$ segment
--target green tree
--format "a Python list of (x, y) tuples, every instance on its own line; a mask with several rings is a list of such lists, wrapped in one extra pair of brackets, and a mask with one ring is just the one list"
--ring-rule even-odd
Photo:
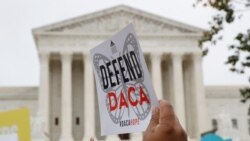
[[(245, 16), (246, 12), (250, 12), (250, 0), (197, 0), (194, 6), (201, 5), (205, 7), (209, 7), (218, 11), (212, 18), (209, 23), (210, 29), (204, 33), (202, 38), (199, 42), (200, 47), (203, 49), (203, 55), (207, 54), (210, 47), (215, 45), (223, 39), (222, 31), (227, 30), (225, 25), (233, 23)], [(234, 39), (234, 41), (227, 46), (232, 54), (228, 55), (227, 61), (225, 62), (229, 67), (230, 71), (235, 73), (242, 74), (247, 73), (246, 70), (250, 68), (250, 17), (249, 19), (249, 23), (243, 23), (249, 25), (249, 29), (244, 32), (239, 32)], [(242, 96), (242, 102), (245, 102), (250, 99), (250, 88), (241, 88), (240, 92)], [(248, 112), (250, 116), (250, 107)], [(248, 79), (250, 82), (250, 77)]]

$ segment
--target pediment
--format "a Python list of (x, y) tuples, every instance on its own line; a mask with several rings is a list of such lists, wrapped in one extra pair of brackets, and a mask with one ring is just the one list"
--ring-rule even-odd
[(139, 34), (165, 34), (188, 33), (201, 33), (205, 31), (202, 29), (185, 24), (172, 20), (155, 15), (136, 9), (126, 6), (122, 5), (118, 6), (112, 8), (100, 11), (95, 13), (89, 14), (71, 19), (50, 25), (39, 28), (33, 30), (34, 33), (41, 33), (39, 32), (52, 33), (54, 32), (59, 33), (72, 33), (92, 35), (95, 34), (111, 34), (116, 32), (123, 28), (130, 23), (133, 23), (136, 29)]

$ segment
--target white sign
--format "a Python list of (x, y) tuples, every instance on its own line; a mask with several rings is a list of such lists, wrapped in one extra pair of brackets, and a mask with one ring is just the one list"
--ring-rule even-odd
[(93, 63), (93, 67), (95, 76), (98, 97), (101, 125), (101, 135), (118, 134), (123, 133), (140, 132), (145, 130), (151, 117), (151, 108), (158, 105), (158, 103), (149, 74), (141, 48), (138, 41), (132, 24), (130, 24), (110, 39), (104, 42), (90, 51)]

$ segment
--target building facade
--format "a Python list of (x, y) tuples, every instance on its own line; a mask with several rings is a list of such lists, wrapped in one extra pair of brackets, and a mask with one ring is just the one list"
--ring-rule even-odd
[(241, 101), (242, 97), (241, 99), (240, 89), (245, 87), (247, 86), (207, 86), (205, 87), (206, 91), (206, 102), (208, 110), (208, 115), (212, 128), (218, 128), (218, 129), (217, 133), (225, 138), (231, 138), (235, 141), (248, 141), (250, 138), (250, 117), (248, 113), (248, 110), (250, 106), (250, 102), (242, 103)]
[[(240, 108), (238, 93), (237, 88), (232, 92), (228, 98), (224, 91), (213, 87), (204, 87), (202, 75), (202, 59), (201, 52), (197, 41), (201, 37), (204, 30), (143, 11), (122, 5), (90, 14), (42, 27), (32, 30), (39, 55), (40, 63), (40, 84), (39, 88), (21, 88), (18, 92), (4, 87), (5, 92), (14, 93), (9, 95), (0, 90), (0, 101), (5, 101), (0, 103), (0, 107), (4, 107), (12, 102), (14, 106), (27, 106), (31, 108), (33, 131), (33, 139), (38, 140), (59, 141), (77, 141), (88, 140), (92, 135), (99, 140), (119, 140), (118, 136), (114, 135), (106, 137), (100, 137), (100, 133), (99, 112), (93, 75), (92, 65), (89, 54), (89, 50), (108, 38), (130, 23), (134, 24), (150, 72), (158, 99), (166, 99), (172, 104), (181, 123), (187, 132), (190, 140), (198, 140), (201, 134), (212, 129), (212, 126), (218, 126), (224, 121), (219, 121), (226, 117), (230, 120), (225, 124), (231, 127), (231, 120), (233, 132), (241, 126), (246, 126), (237, 135), (242, 141), (249, 139), (248, 129), (246, 127), (247, 123), (247, 114), (245, 110), (247, 105)], [(241, 118), (237, 118), (236, 114), (226, 108), (225, 111), (215, 110), (222, 108), (221, 103), (230, 104), (232, 103), (231, 107), (243, 109), (240, 113)], [(141, 133), (130, 134), (130, 140), (133, 141), (141, 139)], [(229, 131), (220, 130), (223, 135), (230, 137), (231, 130)], [(219, 113), (226, 113), (220, 116)], [(235, 115), (230, 118), (231, 114)], [(246, 122), (238, 122), (245, 120)]]

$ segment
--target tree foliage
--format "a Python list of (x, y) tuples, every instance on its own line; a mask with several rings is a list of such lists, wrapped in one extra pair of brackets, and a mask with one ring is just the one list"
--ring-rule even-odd
[[(210, 7), (218, 11), (212, 18), (209, 23), (210, 28), (208, 32), (204, 32), (202, 39), (199, 42), (200, 47), (202, 47), (203, 51), (203, 55), (207, 54), (210, 47), (215, 45), (223, 39), (223, 35), (221, 32), (226, 28), (225, 24), (231, 24), (242, 18), (246, 12), (250, 12), (250, 0), (197, 0), (194, 6), (201, 5), (205, 7)], [(229, 67), (230, 71), (235, 73), (242, 74), (246, 73), (246, 70), (250, 68), (250, 22), (241, 24), (249, 24), (249, 29), (244, 32), (240, 32), (235, 36), (234, 40), (231, 44), (227, 46), (231, 53), (228, 57), (226, 63)], [(250, 88), (241, 88), (240, 92), (242, 96), (242, 102), (245, 102), (250, 99)], [(248, 78), (249, 82), (250, 82), (250, 77)], [(250, 114), (250, 108), (249, 110), (249, 116)]]

